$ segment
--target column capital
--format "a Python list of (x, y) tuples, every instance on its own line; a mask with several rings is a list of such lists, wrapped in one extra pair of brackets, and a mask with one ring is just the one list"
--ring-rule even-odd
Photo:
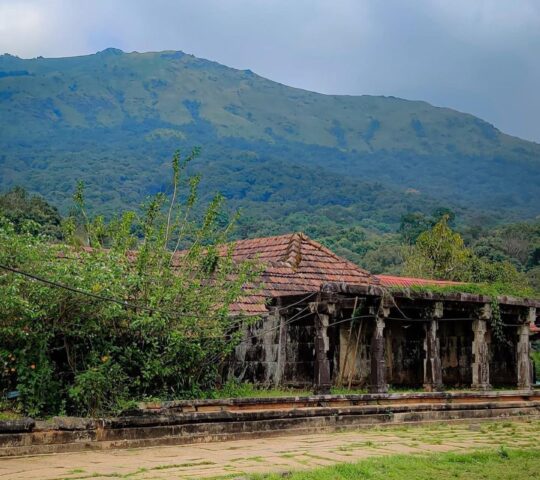
[(490, 320), (492, 317), (493, 312), (492, 311), (492, 305), (489, 303), (484, 303), (478, 310), (478, 319), (481, 320)]
[(435, 302), (428, 306), (424, 308), (424, 318), (428, 320), (442, 319), (444, 312), (444, 304), (445, 303), (437, 301), (439, 302)]
[(536, 307), (529, 307), (522, 311), (519, 316), (521, 321), (522, 321), (526, 324), (530, 325), (531, 324), (535, 324), (536, 320), (536, 314), (537, 310)]

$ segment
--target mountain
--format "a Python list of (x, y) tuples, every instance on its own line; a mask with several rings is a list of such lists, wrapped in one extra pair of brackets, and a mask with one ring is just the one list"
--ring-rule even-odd
[(394, 229), (403, 213), (428, 210), (447, 205), (470, 217), (486, 212), (491, 220), (531, 218), (540, 214), (540, 145), (506, 135), (488, 123), (473, 116), (419, 101), (410, 101), (392, 97), (324, 95), (282, 85), (245, 70), (238, 70), (180, 52), (127, 53), (111, 48), (96, 54), (78, 57), (21, 59), (7, 54), (0, 57), (0, 190), (19, 185), (40, 193), (66, 211), (77, 179), (87, 182), (90, 203), (98, 210), (109, 214), (122, 207), (139, 205), (145, 196), (164, 189), (169, 176), (168, 165), (172, 153), (177, 147), (185, 151), (198, 144), (204, 152), (193, 168), (204, 173), (204, 194), (221, 189), (233, 207), (244, 206), (243, 234), (279, 233), (285, 229), (311, 228), (315, 225), (361, 225), (381, 231)]

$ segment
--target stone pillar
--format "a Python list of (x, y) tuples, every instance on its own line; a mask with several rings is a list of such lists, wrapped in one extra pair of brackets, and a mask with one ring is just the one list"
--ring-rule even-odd
[(428, 313), (429, 320), (425, 327), (426, 336), (424, 342), (424, 350), (425, 354), (424, 363), (424, 382), (423, 386), (426, 391), (442, 391), (443, 387), (442, 378), (442, 364), (440, 356), (440, 341), (438, 337), (438, 319), (442, 318), (443, 312), (443, 306), (442, 302), (436, 302), (433, 308)]
[(328, 330), (330, 315), (316, 312), (315, 315), (315, 328), (316, 332), (315, 341), (315, 367), (314, 390), (315, 394), (329, 394), (331, 390), (330, 363), (328, 358), (329, 344)]
[(385, 344), (384, 331), (386, 318), (389, 316), (389, 308), (381, 307), (375, 319), (375, 327), (371, 341), (371, 366), (369, 392), (372, 393), (386, 393), (388, 389), (386, 378)]
[(278, 343), (277, 360), (277, 364), (274, 379), (274, 384), (278, 386), (284, 383), (284, 376), (286, 361), (287, 337), (287, 327), (286, 318), (282, 315), (277, 314), (277, 318), (279, 319), (279, 336)]
[(517, 347), (517, 386), (521, 389), (530, 389), (532, 385), (532, 368), (530, 356), (530, 322), (534, 323), (536, 318), (536, 308), (529, 308), (523, 319), (526, 322), (517, 327), (518, 338)]
[(472, 389), (487, 390), (491, 389), (489, 370), (489, 346), (487, 340), (487, 322), (491, 317), (491, 308), (490, 304), (485, 304), (480, 311), (477, 319), (472, 322), (472, 328), (474, 335), (472, 346)]

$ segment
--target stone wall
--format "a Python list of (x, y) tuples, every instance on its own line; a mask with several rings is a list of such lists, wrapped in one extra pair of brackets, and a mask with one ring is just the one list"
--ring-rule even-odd
[(458, 387), (470, 387), (472, 380), (472, 350), (473, 334), (471, 325), (471, 321), (466, 321), (453, 320), (439, 322), (439, 333), (443, 384)]
[(386, 356), (387, 378), (390, 385), (408, 388), (415, 388), (422, 387), (423, 381), (424, 347), (425, 332), (423, 323), (417, 322), (408, 323), (393, 321), (388, 321), (386, 327)]
[(47, 454), (91, 449), (132, 448), (216, 441), (227, 439), (256, 438), (274, 435), (299, 434), (405, 423), (474, 420), (530, 416), (537, 418), (540, 414), (540, 394), (529, 391), (514, 391), (504, 392), (463, 392), (320, 396), (179, 401), (160, 404), (153, 403), (132, 415), (107, 418), (55, 418), (44, 421), (25, 419), (0, 422), (0, 457), (5, 456)]
[(299, 321), (286, 325), (286, 358), (284, 367), (282, 383), (287, 386), (312, 388), (314, 377), (314, 362), (315, 358), (314, 345), (315, 334), (314, 317), (310, 314), (308, 317), (300, 319)]
[(272, 314), (261, 319), (251, 326), (247, 327), (241, 342), (234, 350), (229, 368), (228, 377), (236, 379), (240, 381), (245, 381), (265, 385), (272, 385), (276, 382), (278, 374), (279, 345), (280, 333), (280, 319), (279, 315)]
[(505, 340), (500, 342), (492, 338), (490, 344), (490, 372), (491, 384), (495, 387), (513, 386), (517, 384), (517, 375), (516, 360), (517, 352), (516, 348), (518, 339), (515, 327), (506, 327), (502, 330), (504, 331)]
[(228, 371), (229, 378), (265, 385), (282, 385), (290, 387), (311, 388), (313, 384), (314, 360), (314, 320), (312, 314), (292, 322), (277, 312), (273, 312), (247, 328), (241, 343), (235, 348)]

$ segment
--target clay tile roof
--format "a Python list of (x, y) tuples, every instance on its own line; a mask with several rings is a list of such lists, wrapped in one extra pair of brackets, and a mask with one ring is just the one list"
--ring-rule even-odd
[(340, 257), (322, 245), (301, 233), (296, 233), (277, 236), (235, 241), (233, 256), (235, 260), (255, 259), (264, 264), (264, 271), (261, 278), (263, 286), (260, 292), (252, 293), (233, 306), (232, 311), (251, 313), (266, 313), (265, 300), (272, 297), (277, 297), (307, 294), (318, 292), (323, 284), (337, 282), (358, 285), (378, 285), (379, 281), (375, 276), (351, 262)]
[(387, 287), (400, 287), (429, 286), (431, 285), (436, 286), (443, 286), (462, 285), (462, 282), (449, 281), (445, 280), (437, 280), (418, 278), (408, 277), (404, 277), (388, 275), (384, 275), (374, 275), (379, 280), (381, 285)]

